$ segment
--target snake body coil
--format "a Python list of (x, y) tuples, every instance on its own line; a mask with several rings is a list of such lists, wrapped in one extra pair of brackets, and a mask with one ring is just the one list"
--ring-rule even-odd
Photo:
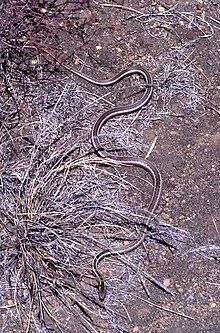
[[(119, 165), (132, 166), (138, 167), (145, 170), (152, 178), (153, 188), (151, 200), (148, 206), (148, 213), (153, 214), (158, 205), (161, 193), (162, 183), (161, 174), (155, 165), (148, 160), (139, 157), (121, 156), (117, 156), (107, 153), (100, 144), (99, 137), (101, 129), (106, 122), (113, 117), (132, 113), (139, 110), (149, 102), (152, 96), (153, 90), (153, 84), (152, 79), (149, 73), (145, 68), (138, 66), (122, 71), (110, 79), (96, 79), (71, 68), (60, 62), (49, 52), (45, 50), (42, 50), (46, 53), (62, 66), (70, 72), (91, 83), (100, 86), (111, 86), (117, 83), (126, 77), (136, 74), (140, 75), (144, 80), (146, 89), (142, 97), (137, 101), (131, 105), (115, 107), (106, 111), (98, 118), (93, 127), (91, 137), (92, 144), (95, 150), (100, 157), (116, 161)], [(145, 238), (145, 233), (143, 232), (137, 241), (132, 242), (130, 245), (118, 248), (113, 250), (107, 249), (100, 251), (95, 257), (93, 261), (93, 270), (98, 282), (98, 292), (100, 301), (103, 301), (106, 295), (106, 289), (103, 277), (102, 276), (98, 269), (98, 265), (105, 257), (113, 255), (121, 255), (129, 252), (139, 247), (143, 242)]]
[[(148, 103), (151, 99), (153, 88), (153, 83), (150, 74), (143, 68), (138, 66), (121, 72), (112, 79), (107, 81), (108, 86), (116, 83), (127, 76), (135, 74), (141, 75), (145, 80), (146, 90), (141, 99), (132, 105), (117, 107), (106, 111), (96, 121), (92, 130), (91, 138), (93, 146), (100, 157), (110, 159), (116, 161), (121, 165), (135, 166), (144, 169), (151, 176), (153, 183), (153, 188), (151, 200), (148, 206), (148, 213), (153, 214), (158, 205), (161, 193), (162, 183), (161, 175), (157, 167), (148, 160), (143, 159), (143, 158), (127, 156), (118, 156), (110, 154), (103, 149), (99, 140), (99, 135), (102, 127), (108, 120), (116, 116), (127, 114), (137, 111)], [(138, 240), (133, 242), (128, 246), (112, 250), (110, 249), (106, 249), (98, 253), (95, 257), (93, 263), (93, 270), (98, 279), (98, 289), (100, 302), (104, 300), (106, 295), (106, 287), (103, 278), (98, 269), (98, 265), (105, 257), (113, 255), (121, 255), (132, 251), (139, 247), (143, 242), (145, 238), (145, 233), (143, 233)]]

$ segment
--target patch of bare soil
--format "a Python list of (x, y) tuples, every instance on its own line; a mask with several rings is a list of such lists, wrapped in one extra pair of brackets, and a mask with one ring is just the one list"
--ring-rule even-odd
[[(59, 0), (39, 1), (8, 0), (1, 2), (0, 79), (0, 247), (0, 332), (66, 332), (114, 333), (118, 332), (187, 333), (219, 333), (219, 298), (220, 294), (219, 271), (220, 250), (219, 237), (219, 158), (220, 154), (219, 83), (219, 52), (220, 6), (218, 1), (197, 0), (193, 1), (128, 1)], [(120, 166), (98, 157), (91, 144), (91, 129), (98, 118), (106, 109), (133, 103), (140, 98), (144, 88), (140, 77), (128, 78), (110, 87), (98, 87), (74, 75), (68, 68), (74, 68), (97, 79), (109, 78), (126, 68), (138, 65), (144, 66), (152, 76), (154, 83), (153, 96), (149, 104), (136, 113), (113, 118), (104, 125), (100, 136), (103, 146), (117, 154), (146, 158), (155, 164), (162, 174), (163, 188), (160, 203), (153, 217), (146, 212), (151, 194), (151, 179), (140, 168)], [(100, 302), (98, 295), (98, 281), (94, 271), (94, 259), (101, 251), (126, 246), (137, 239), (144, 229), (146, 235), (144, 243), (134, 250), (122, 255), (111, 255), (101, 260), (98, 267), (107, 288), (106, 298)]]

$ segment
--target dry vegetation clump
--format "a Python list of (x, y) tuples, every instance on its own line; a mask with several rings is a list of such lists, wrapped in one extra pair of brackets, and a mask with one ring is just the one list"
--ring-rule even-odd
[[(110, 247), (113, 241), (115, 247), (137, 237), (141, 227), (150, 220), (146, 211), (130, 207), (124, 200), (126, 193), (137, 190), (130, 182), (128, 177), (114, 166), (108, 165), (92, 154), (89, 139), (89, 131), (80, 125), (80, 116), (82, 108), (89, 102), (85, 92), (78, 91), (72, 82), (66, 77), (50, 82), (29, 81), (29, 78), (13, 69), (9, 72), (13, 80), (13, 85), (19, 93), (20, 106), (19, 121), (12, 129), (4, 122), (1, 134), (1, 187), (0, 191), (1, 219), (1, 272), (2, 331), (6, 331), (13, 322), (22, 331), (26, 332), (35, 330), (42, 332), (52, 325), (65, 331), (72, 320), (78, 328), (80, 322), (94, 331), (97, 308), (101, 308), (100, 318), (104, 317), (113, 322), (120, 316), (115, 309), (127, 296), (136, 280), (141, 276), (167, 291), (161, 283), (145, 272), (139, 273), (140, 269), (135, 263), (141, 254), (134, 254), (134, 261), (128, 257), (123, 259), (111, 268), (107, 277), (109, 281), (108, 301), (105, 305), (99, 302), (97, 292), (97, 282), (92, 270), (93, 257), (101, 250)], [(172, 248), (180, 237), (187, 237), (183, 232), (175, 230), (170, 226), (161, 224), (155, 220), (148, 227), (148, 242), (163, 242)], [(117, 291), (119, 296), (115, 298)]]
[[(1, 137), (1, 180), (0, 199), (1, 211), (1, 272), (2, 332), (6, 331), (13, 324), (23, 332), (36, 331), (42, 332), (51, 326), (65, 331), (72, 320), (78, 328), (79, 322), (94, 331), (96, 313), (100, 307), (100, 318), (108, 318), (114, 325), (120, 315), (115, 309), (127, 296), (132, 289), (135, 282), (140, 276), (140, 269), (135, 263), (142, 256), (141, 252), (134, 254), (134, 259), (126, 257), (112, 267), (107, 275), (109, 286), (108, 301), (105, 305), (99, 302), (97, 292), (97, 282), (92, 270), (93, 257), (101, 250), (113, 246), (117, 246), (137, 237), (140, 230), (149, 218), (147, 212), (128, 205), (124, 199), (127, 193), (137, 190), (123, 171), (114, 166), (108, 165), (92, 154), (89, 139), (89, 131), (81, 126), (81, 110), (89, 101), (85, 92), (80, 92), (69, 78), (63, 77), (58, 80), (49, 82), (29, 81), (28, 77), (13, 70), (9, 71), (19, 96), (20, 104), (19, 122), (11, 129), (5, 122), (2, 126)], [(186, 234), (167, 225), (155, 221), (148, 226), (148, 242), (163, 242), (172, 248), (180, 237), (186, 237)], [(141, 277), (152, 282), (161, 288), (161, 283), (143, 271)]]

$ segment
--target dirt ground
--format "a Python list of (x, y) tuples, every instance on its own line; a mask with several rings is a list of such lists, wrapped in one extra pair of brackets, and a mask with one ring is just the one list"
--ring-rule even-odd
[[(149, 158), (160, 170), (163, 180), (163, 188), (161, 201), (156, 213), (160, 220), (187, 233), (187, 244), (180, 240), (176, 250), (167, 248), (160, 244), (152, 243), (147, 250), (142, 249), (133, 262), (144, 259), (148, 273), (157, 278), (173, 292), (173, 297), (150, 285), (151, 298), (147, 298), (143, 290), (134, 280), (128, 296), (123, 296), (117, 305), (123, 312), (126, 318), (108, 320), (103, 313), (98, 312), (94, 314), (101, 326), (96, 328), (88, 327), (84, 329), (71, 324), (71, 318), (63, 332), (113, 332), (192, 333), (216, 333), (220, 331), (219, 314), (220, 305), (219, 258), (220, 245), (219, 240), (220, 227), (219, 204), (219, 158), (220, 154), (219, 77), (220, 5), (218, 1), (175, 1), (171, 0), (161, 1), (97, 1), (84, 2), (85, 8), (75, 10), (72, 20), (72, 29), (77, 29), (78, 33), (65, 30), (65, 20), (58, 22), (63, 29), (58, 37), (63, 52), (62, 61), (93, 76), (108, 77), (134, 65), (144, 66), (151, 73), (155, 86), (150, 104), (137, 115), (124, 117), (106, 124), (107, 131), (120, 133), (126, 130), (129, 123), (129, 129), (123, 138), (119, 138), (120, 143), (132, 155), (145, 157), (151, 151)], [(129, 91), (119, 91), (125, 85), (123, 81), (118, 87), (112, 87), (110, 96), (108, 90), (92, 87), (87, 82), (82, 85), (90, 92), (107, 99), (107, 105), (120, 105), (122, 99), (126, 104), (125, 96), (129, 96)], [(92, 110), (79, 117), (80, 126), (84, 130), (90, 127), (97, 117)], [(114, 272), (115, 260), (109, 260), (106, 269), (104, 261), (101, 265), (104, 273), (109, 269)], [(9, 331), (2, 328), (2, 332), (21, 332), (14, 323)], [(57, 78), (62, 77), (65, 70), (59, 68)], [(153, 304), (179, 313), (173, 313), (154, 306)], [(110, 295), (109, 304), (113, 304), (114, 295)], [(47, 2), (43, 2), (42, 8), (47, 9)], [(141, 190), (145, 194), (146, 190), (144, 186)], [(73, 51), (75, 55), (68, 58)], [(24, 135), (30, 139), (29, 133)], [(44, 40), (43, 47), (47, 44)]]

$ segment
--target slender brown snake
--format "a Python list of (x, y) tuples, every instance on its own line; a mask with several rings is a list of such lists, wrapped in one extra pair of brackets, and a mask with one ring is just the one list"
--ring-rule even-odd
[[(107, 153), (100, 144), (99, 137), (100, 132), (104, 124), (110, 119), (116, 116), (127, 114), (137, 111), (147, 104), (151, 100), (153, 89), (153, 84), (151, 76), (146, 69), (140, 66), (133, 67), (126, 70), (122, 70), (121, 72), (110, 79), (96, 79), (89, 76), (67, 66), (55, 58), (49, 51), (42, 50), (51, 57), (63, 67), (74, 74), (91, 83), (100, 86), (110, 86), (117, 83), (126, 77), (137, 74), (143, 77), (145, 81), (145, 85), (146, 89), (142, 97), (137, 101), (131, 105), (115, 107), (104, 112), (96, 121), (92, 130), (91, 137), (92, 144), (95, 150), (100, 157), (118, 162), (119, 165), (126, 165), (138, 167), (144, 169), (151, 176), (153, 183), (153, 188), (151, 200), (148, 206), (148, 212), (152, 215), (157, 207), (160, 199), (162, 184), (161, 174), (160, 173), (156, 166), (149, 161), (139, 157), (121, 156), (117, 156)], [(138, 240), (134, 241), (128, 246), (121, 247), (113, 250), (107, 249), (100, 251), (95, 257), (93, 261), (93, 271), (98, 281), (98, 292), (100, 301), (105, 300), (106, 290), (104, 280), (98, 269), (98, 265), (105, 257), (113, 255), (121, 255), (129, 252), (139, 247), (143, 242), (145, 238), (145, 233), (143, 232)]]

